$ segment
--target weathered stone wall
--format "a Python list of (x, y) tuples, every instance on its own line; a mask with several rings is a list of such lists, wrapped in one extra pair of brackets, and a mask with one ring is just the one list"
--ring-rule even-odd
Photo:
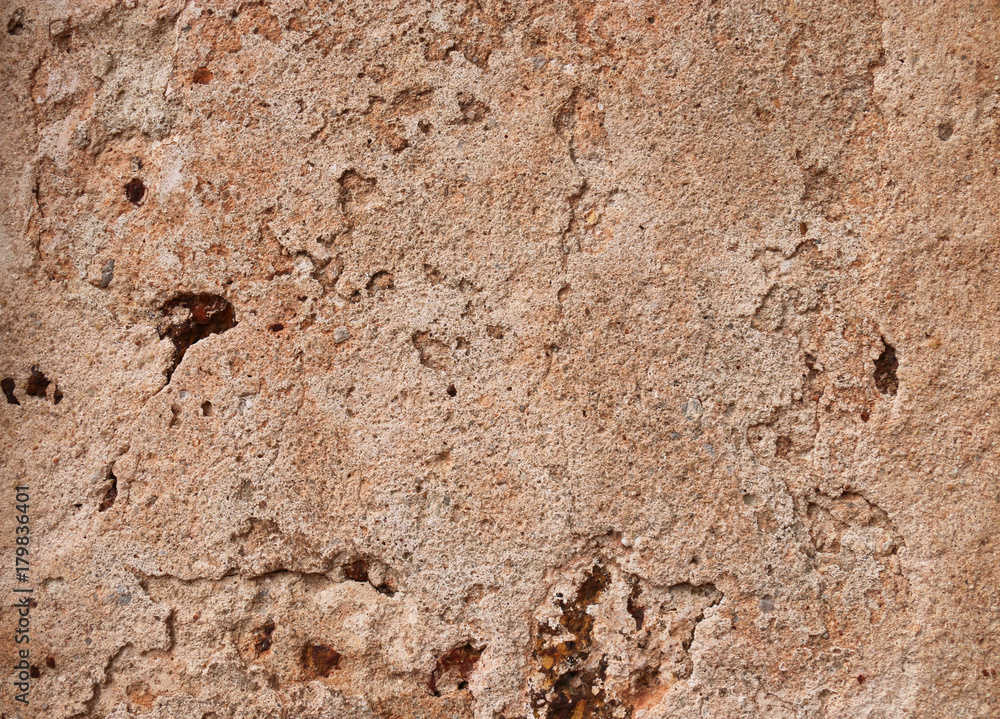
[[(0, 590), (0, 709), (5, 717), (290, 718), (951, 718), (1000, 716), (1000, 594), (997, 373), (1000, 180), (1000, 5), (996, 1), (712, 0), (669, 2), (5, 0), (1, 3), (0, 374), (4, 378)], [(15, 702), (15, 588), (32, 588), (30, 706)], [(15, 581), (15, 486), (30, 486), (30, 579)]]

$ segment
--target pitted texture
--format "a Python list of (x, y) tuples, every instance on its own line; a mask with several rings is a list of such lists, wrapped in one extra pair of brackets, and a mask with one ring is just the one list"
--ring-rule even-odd
[[(634, 2), (99, 0), (3, 0), (0, 225), (4, 491), (32, 489), (32, 705), (18, 706), (7, 681), (0, 696), (4, 716), (178, 719), (336, 719), (979, 718), (1000, 714), (996, 330), (1000, 147), (1000, 5), (816, 0)], [(0, 544), (13, 567), (14, 513), (0, 512)], [(0, 662), (14, 661), (13, 630), (0, 629)], [(10, 571), (0, 573), (5, 598), (16, 583)]]

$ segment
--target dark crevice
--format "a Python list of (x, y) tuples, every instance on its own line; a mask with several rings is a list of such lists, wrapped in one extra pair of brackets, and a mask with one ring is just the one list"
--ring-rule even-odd
[(36, 366), (32, 366), (30, 376), (26, 383), (25, 390), (29, 396), (44, 398), (46, 395), (47, 388), (51, 383), (41, 371)]
[(17, 8), (12, 14), (7, 23), (7, 31), (9, 35), (15, 36), (20, 35), (26, 31), (24, 23), (24, 8)]
[(276, 628), (274, 622), (268, 622), (258, 631), (257, 639), (254, 645), (257, 654), (260, 655), (268, 651), (272, 645), (272, 635)]
[(343, 565), (342, 569), (346, 578), (352, 581), (371, 584), (376, 591), (380, 593), (391, 597), (395, 595), (396, 591), (390, 582), (388, 576), (381, 584), (376, 585), (371, 581), (370, 574), (370, 564), (367, 560), (359, 558), (347, 564)]
[(6, 398), (8, 404), (20, 405), (19, 401), (15, 395), (14, 392), (16, 386), (15, 381), (11, 378), (3, 378), (0, 382), (0, 386)]
[(636, 629), (641, 630), (643, 626), (645, 617), (645, 607), (640, 604), (639, 600), (641, 593), (641, 587), (637, 578), (633, 578), (631, 591), (627, 601), (627, 610), (634, 620), (636, 624)]
[(106, 493), (99, 506), (99, 512), (105, 512), (113, 505), (118, 495), (117, 480), (116, 476), (113, 473), (112, 468), (109, 467), (107, 471), (107, 478), (111, 480), (111, 484)]
[(195, 343), (213, 334), (220, 334), (237, 325), (233, 308), (229, 301), (219, 295), (209, 294), (181, 294), (166, 303), (160, 310), (164, 318), (159, 329), (160, 339), (169, 337), (175, 346), (175, 351), (171, 364), (165, 371), (168, 383), (188, 348)]
[(898, 363), (895, 348), (886, 342), (885, 338), (881, 338), (885, 349), (875, 361), (874, 381), (877, 388), (884, 395), (893, 396), (897, 394), (899, 384), (897, 376)]

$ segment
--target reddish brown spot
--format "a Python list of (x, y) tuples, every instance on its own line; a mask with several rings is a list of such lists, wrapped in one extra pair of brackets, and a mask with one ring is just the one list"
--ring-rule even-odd
[(319, 643), (308, 643), (303, 647), (302, 658), (302, 664), (305, 669), (314, 676), (325, 677), (329, 676), (332, 671), (339, 668), (341, 654), (329, 646)]
[(125, 185), (125, 192), (127, 200), (133, 204), (138, 205), (143, 199), (146, 192), (146, 188), (143, 182), (138, 178), (134, 178)]
[(36, 366), (32, 366), (30, 376), (26, 383), (25, 390), (29, 396), (40, 397), (46, 397), (47, 388), (51, 383), (41, 371)]
[(453, 679), (457, 689), (464, 689), (468, 678), (482, 654), (483, 649), (477, 649), (468, 644), (453, 648), (440, 656), (428, 682), (428, 688), (436, 697), (440, 694), (438, 684), (446, 677)]
[(53, 669), (56, 667), (56, 662), (54, 657), (50, 655), (45, 658), (45, 664), (48, 668)]
[(161, 338), (170, 337), (175, 347), (175, 351), (172, 363), (165, 373), (169, 382), (173, 372), (180, 363), (187, 349), (193, 344), (213, 334), (221, 334), (236, 325), (233, 308), (229, 301), (219, 295), (207, 294), (181, 294), (168, 301), (160, 310), (165, 319), (160, 328), (159, 333)]
[(857, 681), (859, 684), (863, 684), (866, 682), (867, 678), (865, 675), (861, 674), (860, 673), (857, 677)]
[[(538, 709), (545, 708), (548, 719), (611, 719), (623, 706), (619, 701), (606, 696), (603, 688), (607, 665), (605, 661), (599, 661), (593, 670), (584, 668), (592, 650), (594, 617), (586, 610), (598, 602), (604, 591), (610, 586), (611, 576), (603, 566), (595, 564), (577, 591), (574, 598), (559, 598), (557, 603), (563, 613), (560, 618), (561, 630), (554, 629), (546, 623), (538, 623), (534, 655), (541, 666), (548, 688), (534, 692), (531, 697), (532, 705)], [(574, 639), (566, 640), (561, 637), (566, 632), (572, 634)]]
[(214, 74), (208, 69), (203, 67), (195, 70), (192, 76), (192, 81), (197, 84), (202, 84), (204, 85), (210, 83), (214, 77)]
[(867, 410), (863, 410), (860, 414), (860, 417), (863, 422), (868, 422), (870, 418), (870, 414)]
[(343, 570), (346, 577), (352, 581), (361, 582), (369, 582), (369, 563), (363, 559), (358, 559), (343, 566)]

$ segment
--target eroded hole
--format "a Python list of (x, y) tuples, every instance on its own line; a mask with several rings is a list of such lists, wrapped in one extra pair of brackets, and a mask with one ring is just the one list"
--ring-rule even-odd
[(392, 273), (387, 271), (380, 271), (372, 275), (368, 283), (366, 288), (370, 295), (379, 292), (394, 289), (394, 277)]
[(209, 417), (214, 416), (214, 409), (212, 403), (209, 401), (204, 401), (201, 406), (202, 416)]
[(51, 383), (41, 371), (36, 366), (32, 366), (30, 376), (26, 383), (25, 390), (29, 396), (44, 398), (46, 395), (47, 388)]
[(944, 141), (948, 141), (954, 133), (954, 127), (952, 123), (947, 121), (939, 124), (937, 128), (937, 134), (940, 140)]
[(280, 323), (275, 323), (268, 327), (269, 331), (273, 333), (279, 333), (285, 329), (284, 325)]
[(25, 31), (25, 27), (23, 23), (23, 8), (19, 8), (13, 13), (8, 22), (7, 27), (7, 31), (9, 35), (20, 35)]
[(627, 601), (627, 611), (633, 618), (636, 624), (636, 629), (641, 631), (643, 626), (645, 617), (645, 607), (638, 603), (641, 593), (641, 587), (638, 580), (632, 580), (632, 589)]
[(450, 384), (446, 391), (449, 396), (454, 397), (457, 395), (457, 390), (455, 386)]
[(459, 92), (457, 97), (460, 111), (460, 118), (455, 121), (455, 124), (469, 125), (477, 123), (483, 120), (490, 111), (488, 106), (467, 92)]
[(214, 74), (208, 69), (203, 67), (195, 70), (192, 76), (192, 82), (205, 85), (210, 83), (214, 77)]
[(169, 337), (175, 346), (174, 356), (170, 365), (165, 371), (168, 383), (188, 348), (195, 343), (213, 334), (220, 334), (237, 325), (233, 308), (229, 301), (219, 295), (209, 294), (180, 294), (161, 307), (163, 317), (159, 329), (160, 339)]
[(126, 199), (133, 204), (138, 205), (143, 199), (146, 193), (146, 188), (143, 182), (138, 178), (134, 178), (126, 184), (124, 189), (125, 191)]
[(301, 660), (303, 668), (313, 676), (327, 677), (339, 667), (341, 654), (331, 647), (321, 643), (308, 643), (303, 648)]
[(109, 467), (107, 474), (107, 478), (111, 480), (111, 484), (105, 494), (99, 506), (99, 512), (106, 512), (114, 503), (118, 494), (117, 479)]
[(895, 348), (886, 342), (883, 336), (884, 350), (875, 361), (874, 381), (877, 388), (882, 394), (894, 397), (897, 393), (899, 384), (897, 376), (898, 363)]
[(369, 563), (363, 559), (358, 559), (343, 566), (343, 570), (346, 577), (351, 580), (357, 582), (369, 582)]
[(268, 622), (258, 631), (256, 640), (254, 644), (254, 648), (257, 654), (260, 655), (270, 650), (272, 643), (272, 635), (276, 628), (274, 622)]
[(428, 688), (434, 696), (440, 696), (442, 691), (461, 690), (467, 688), (467, 681), (482, 654), (483, 649), (478, 649), (467, 643), (467, 644), (453, 648), (439, 657), (428, 681)]
[(8, 404), (20, 405), (19, 401), (15, 396), (14, 392), (16, 385), (15, 381), (10, 377), (0, 380), (0, 386), (6, 398)]

